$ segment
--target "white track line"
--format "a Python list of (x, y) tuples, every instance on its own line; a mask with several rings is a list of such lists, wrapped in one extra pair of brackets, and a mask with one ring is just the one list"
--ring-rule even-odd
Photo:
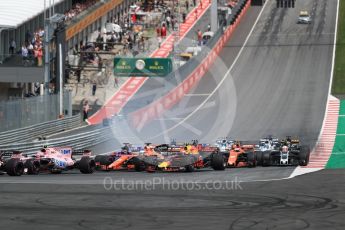
[[(337, 34), (338, 23), (339, 9), (339, 0), (337, 0), (337, 7), (336, 18), (335, 27), (333, 47), (331, 71), (330, 75), (330, 80), (328, 92), (326, 108), (325, 110), (324, 117), (318, 138), (319, 141), (321, 138), (321, 136), (325, 127), (325, 122), (329, 105), (330, 97), (332, 97), (331, 92), (333, 79), (335, 62), (335, 54), (336, 50)], [(302, 168), (298, 166), (293, 172), (291, 175), (297, 174), (295, 175), (301, 175), (305, 173), (309, 173), (309, 170), (312, 168)], [(322, 168), (315, 168), (314, 172), (315, 171), (318, 171), (324, 169)]]
[(331, 75), (330, 79), (330, 83), (329, 86), (327, 102), (325, 111), (324, 118), (320, 132), (318, 137), (318, 141), (320, 138), (325, 125), (325, 120), (327, 112), (329, 106), (329, 102), (331, 94), (332, 85), (334, 72), (335, 60), (336, 45), (337, 37), (338, 18), (339, 12), (339, 0), (337, 0), (337, 6), (336, 19), (334, 37), (333, 51), (331, 71), (330, 75)]

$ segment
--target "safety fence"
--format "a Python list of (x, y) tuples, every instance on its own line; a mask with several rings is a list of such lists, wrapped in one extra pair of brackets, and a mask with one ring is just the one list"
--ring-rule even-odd
[(0, 145), (0, 151), (10, 151), (14, 150), (23, 152), (26, 154), (32, 154), (38, 151), (45, 146), (52, 147), (56, 147), (67, 146), (71, 147), (75, 150), (79, 150), (88, 148), (92, 146), (96, 145), (108, 140), (113, 137), (113, 134), (110, 127), (103, 127), (88, 132), (80, 133), (72, 135), (44, 140), (29, 141), (25, 142), (5, 144)]
[(81, 127), (82, 121), (80, 114), (74, 116), (56, 120), (50, 121), (27, 127), (3, 132), (0, 132), (0, 145), (20, 142), (38, 139), (44, 139), (45, 136), (60, 132), (65, 130), (69, 130), (74, 128)]
[[(59, 95), (55, 94), (50, 95), (37, 96), (0, 102), (0, 131), (4, 131), (16, 129), (54, 120), (58, 118), (60, 111), (59, 107), (60, 103)], [(63, 111), (65, 116), (71, 115), (71, 96), (70, 92), (66, 91), (63, 98)]]

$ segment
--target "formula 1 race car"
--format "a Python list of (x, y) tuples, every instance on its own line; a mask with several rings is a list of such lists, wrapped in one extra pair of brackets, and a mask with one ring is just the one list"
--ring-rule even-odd
[(255, 145), (247, 144), (242, 144), (241, 142), (237, 141), (232, 145), (232, 146), (228, 153), (224, 152), (223, 153), (224, 156), (226, 160), (228, 168), (229, 167), (255, 167), (257, 164), (257, 162), (261, 162), (259, 161), (261, 160), (256, 158), (261, 157), (259, 152), (255, 151)]
[[(39, 151), (33, 155), (29, 155), (16, 151), (12, 151), (6, 152), (1, 154), (0, 163), (0, 169), (6, 173), (11, 176), (20, 176), (25, 173), (31, 175), (36, 175), (43, 171), (47, 171), (53, 173), (60, 173), (63, 171), (72, 169), (79, 168), (80, 172), (86, 174), (93, 173), (95, 167), (95, 163), (91, 157), (91, 151), (83, 151), (83, 155), (81, 159), (77, 161), (72, 158), (72, 148), (68, 147), (51, 147), (49, 148), (44, 148)], [(73, 152), (76, 154), (81, 152)]]
[(116, 151), (109, 154), (103, 155), (97, 155), (94, 160), (95, 160), (96, 170), (107, 171), (113, 170), (130, 169), (134, 169), (137, 171), (141, 171), (140, 168), (140, 162), (139, 157), (143, 152), (143, 148), (141, 147), (134, 147), (130, 144), (129, 143), (125, 143), (123, 147), (122, 147), (120, 151)]
[(299, 16), (297, 22), (297, 24), (310, 24), (312, 21), (311, 17), (308, 12), (309, 11), (300, 11)]
[(280, 143), (278, 138), (271, 137), (273, 136), (268, 136), (268, 137), (260, 139), (259, 143), (256, 147), (257, 150), (262, 152), (270, 150), (279, 149)]
[(289, 147), (290, 149), (294, 149), (298, 150), (300, 147), (300, 141), (298, 137), (296, 137), (286, 136), (286, 138), (281, 140), (280, 142), (280, 146), (278, 147), (283, 147), (284, 145)]
[(162, 171), (174, 171), (172, 172), (181, 171), (192, 172), (196, 169), (198, 169), (210, 167), (215, 170), (224, 170), (226, 165), (224, 161), (223, 155), (219, 153), (218, 148), (202, 148), (202, 155), (199, 151), (198, 146), (188, 144), (184, 146), (170, 146), (166, 144), (153, 147), (149, 145), (147, 149), (152, 153), (143, 155), (140, 159), (141, 161), (141, 169), (149, 172)]
[(216, 140), (216, 145), (220, 150), (222, 152), (229, 151), (234, 143), (236, 141), (230, 140), (227, 138), (220, 138)]
[(0, 155), (0, 170), (5, 173), (6, 173), (11, 176), (21, 176), (24, 172), (26, 168), (27, 175), (28, 174), (38, 174), (39, 170), (38, 162), (37, 162), (31, 157), (27, 157), (29, 156), (25, 155), (18, 151), (5, 151), (7, 152), (2, 152)]
[(281, 147), (277, 150), (272, 150), (266, 151), (262, 153), (262, 166), (296, 166), (300, 165), (301, 166), (306, 166), (309, 162), (310, 153), (310, 149), (306, 146), (301, 146), (298, 138), (296, 139), (292, 139), (288, 136), (286, 139), (281, 141)]

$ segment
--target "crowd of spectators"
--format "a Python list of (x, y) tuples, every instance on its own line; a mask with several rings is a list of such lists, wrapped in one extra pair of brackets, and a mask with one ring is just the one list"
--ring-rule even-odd
[[(42, 66), (43, 58), (43, 50), (44, 30), (40, 29), (32, 33), (32, 32), (28, 30), (25, 35), (25, 40), (20, 49), (20, 53), (22, 57), (22, 64), (25, 66)], [(65, 21), (68, 21), (99, 1), (100, 0), (82, 0), (77, 3), (73, 5), (71, 9), (65, 13)], [(14, 40), (15, 39), (11, 39), (9, 49), (11, 55), (18, 51), (16, 49), (16, 44)]]
[(30, 66), (34, 65), (38, 66), (42, 66), (43, 48), (43, 44), (44, 30), (40, 29), (32, 33), (28, 30), (25, 35), (25, 40), (21, 47), (20, 53), (21, 52), (22, 57), (23, 65), (30, 65)]
[(64, 13), (65, 17), (65, 21), (67, 22), (69, 21), (79, 14), (87, 9), (92, 6), (100, 0), (86, 0), (77, 3), (72, 6), (72, 8)]

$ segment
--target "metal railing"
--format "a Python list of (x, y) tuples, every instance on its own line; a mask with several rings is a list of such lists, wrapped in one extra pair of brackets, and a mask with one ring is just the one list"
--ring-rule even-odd
[(45, 136), (49, 135), (63, 131), (79, 127), (82, 123), (81, 117), (79, 114), (74, 116), (62, 119), (50, 121), (38, 124), (23, 128), (11, 130), (10, 131), (0, 132), (0, 143), (1, 145), (26, 141), (38, 139), (44, 139)]
[(34, 67), (43, 68), (43, 57), (35, 57), (35, 55), (33, 54), (29, 54), (25, 57), (21, 54), (16, 53), (14, 54), (4, 54), (0, 55), (0, 61), (1, 59), (0, 66), (1, 67)]

